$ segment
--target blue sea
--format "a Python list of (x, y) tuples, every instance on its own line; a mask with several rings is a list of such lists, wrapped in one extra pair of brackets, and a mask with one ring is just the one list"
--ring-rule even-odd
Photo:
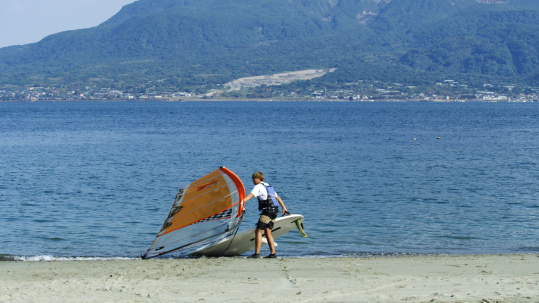
[[(262, 171), (291, 212), (305, 216), (304, 228), (309, 238), (303, 238), (295, 230), (278, 239), (277, 254), (290, 257), (328, 257), (379, 254), (483, 254), (539, 252), (539, 104), (524, 103), (318, 102), (153, 102), (73, 103), (0, 103), (0, 253), (31, 258), (101, 257), (106, 258), (136, 258), (150, 246), (166, 218), (178, 189), (222, 166), (229, 168), (243, 180), (249, 193), (252, 187), (250, 178), (253, 172)], [(252, 199), (247, 205), (247, 214), (241, 229), (253, 228), (258, 216), (256, 201)]]

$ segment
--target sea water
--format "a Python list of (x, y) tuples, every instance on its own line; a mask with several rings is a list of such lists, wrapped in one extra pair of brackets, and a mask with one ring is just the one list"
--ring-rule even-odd
[[(309, 237), (303, 239), (295, 229), (277, 240), (277, 253), (282, 256), (348, 256), (372, 254), (429, 253), (463, 254), (539, 252), (539, 104), (521, 103), (480, 103), (216, 102), (162, 102), (74, 103), (0, 103), (0, 253), (39, 259), (43, 256), (68, 257), (136, 258), (150, 246), (167, 215), (178, 189), (222, 166), (228, 167), (244, 181), (248, 192), (252, 189), (251, 176), (254, 171), (262, 171), (281, 197), (290, 212), (305, 216), (304, 228)], [(253, 227), (257, 219), (257, 202), (253, 199), (247, 203), (247, 214), (241, 230)]]

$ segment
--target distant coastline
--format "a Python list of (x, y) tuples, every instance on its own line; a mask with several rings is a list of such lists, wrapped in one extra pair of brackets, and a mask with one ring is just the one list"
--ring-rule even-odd
[(539, 102), (538, 100), (509, 101), (474, 99), (464, 99), (434, 100), (412, 99), (390, 99), (368, 100), (361, 101), (340, 99), (317, 99), (285, 98), (274, 98), (270, 99), (260, 98), (218, 98), (214, 99), (196, 98), (190, 98), (186, 99), (146, 99), (142, 100), (138, 99), (113, 99), (101, 100), (97, 99), (81, 100), (70, 99), (62, 100), (38, 100), (34, 101), (18, 100), (0, 100), (0, 103), (39, 103), (72, 102), (143, 102), (324, 102), (347, 103), (361, 103), (384, 102), (413, 102), (436, 103), (472, 102), (493, 103), (535, 103)]

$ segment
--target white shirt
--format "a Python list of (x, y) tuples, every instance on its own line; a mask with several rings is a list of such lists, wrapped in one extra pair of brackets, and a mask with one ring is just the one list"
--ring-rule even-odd
[[(264, 185), (269, 186), (269, 184), (264, 182), (261, 182), (255, 186), (251, 192), (254, 196), (261, 199), (262, 200), (267, 200), (267, 195), (268, 197), (267, 191), (264, 186)], [(277, 193), (276, 194), (278, 197)]]

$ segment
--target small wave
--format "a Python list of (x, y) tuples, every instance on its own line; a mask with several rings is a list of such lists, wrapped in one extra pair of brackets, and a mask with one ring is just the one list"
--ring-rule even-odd
[(41, 239), (53, 241), (65, 241), (65, 239), (57, 237), (40, 237)]
[(518, 250), (520, 251), (533, 252), (539, 252), (539, 247), (520, 247)]
[(36, 256), (13, 256), (14, 261), (32, 262), (47, 261), (104, 261), (125, 260), (140, 260), (140, 258), (118, 257), (66, 257), (47, 255), (40, 255)]

